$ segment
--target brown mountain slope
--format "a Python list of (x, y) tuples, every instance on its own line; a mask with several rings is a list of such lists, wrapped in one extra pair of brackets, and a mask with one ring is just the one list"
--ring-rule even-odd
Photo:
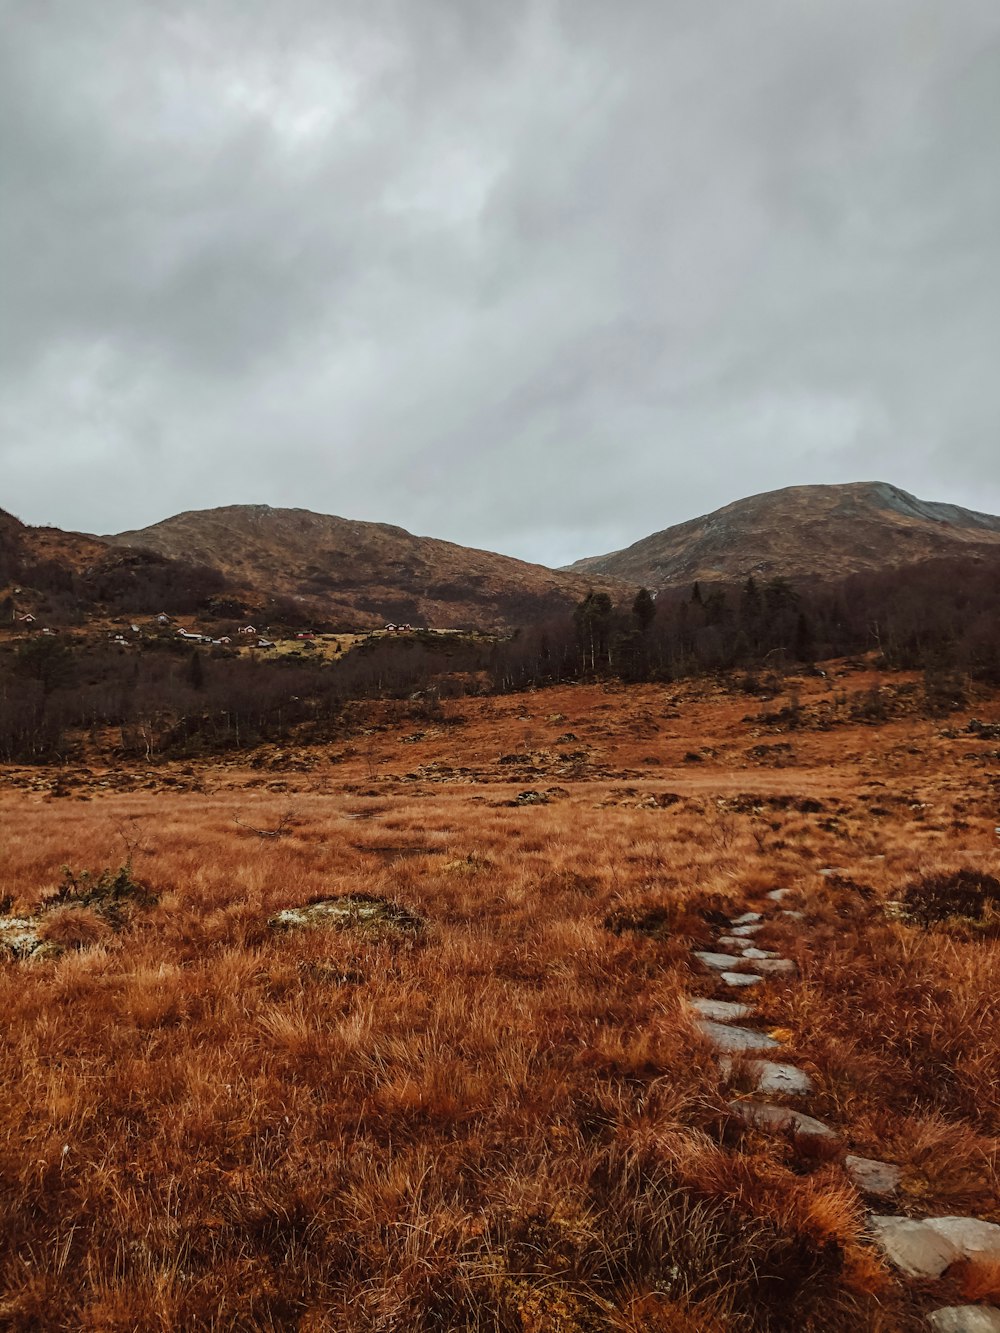
[(51, 527), (35, 527), (25, 524), (6, 511), (0, 509), (0, 584), (37, 566), (50, 564), (76, 574), (108, 558), (107, 544), (95, 537)]
[(11, 626), (25, 613), (48, 625), (71, 625), (87, 619), (126, 612), (147, 613), (164, 609), (172, 613), (190, 613), (207, 607), (227, 590), (222, 574), (157, 552), (116, 546), (92, 535), (24, 524), (6, 511), (0, 510), (0, 624)]
[(1000, 518), (949, 505), (926, 502), (884, 482), (791, 487), (746, 498), (704, 516), (667, 528), (623, 550), (580, 560), (567, 568), (569, 572), (613, 577), (654, 588), (697, 581), (739, 582), (751, 575), (757, 578), (832, 578), (873, 569), (902, 566), (939, 556), (971, 553), (977, 548), (1000, 546)]
[(393, 526), (264, 505), (237, 505), (180, 514), (149, 527), (104, 538), (109, 542), (185, 558), (218, 570), (233, 584), (263, 603), (274, 596), (291, 597), (331, 619), (339, 618), (354, 624), (377, 624), (387, 620), (440, 627), (512, 627), (573, 606), (594, 586), (625, 598), (634, 591), (607, 577), (561, 573), (512, 558), (415, 535)]

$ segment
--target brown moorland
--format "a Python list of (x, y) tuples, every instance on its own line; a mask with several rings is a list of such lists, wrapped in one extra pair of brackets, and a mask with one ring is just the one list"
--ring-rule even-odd
[[(805, 1109), (836, 1128), (846, 1151), (899, 1164), (903, 1182), (890, 1210), (919, 1217), (967, 1213), (999, 1223), (1000, 936), (994, 904), (956, 916), (931, 911), (937, 884), (956, 872), (997, 873), (996, 696), (980, 691), (970, 704), (986, 730), (925, 714), (919, 680), (838, 664), (793, 683), (787, 709), (715, 683), (582, 686), (450, 703), (428, 717), (416, 705), (374, 704), (351, 746), (261, 752), (253, 768), (223, 761), (120, 771), (97, 756), (86, 770), (2, 769), (0, 894), (8, 914), (37, 918), (48, 949), (0, 963), (4, 1031), (0, 1051), (0, 1323), (14, 1330), (494, 1330), (498, 1333), (916, 1331), (935, 1305), (1000, 1297), (984, 1268), (929, 1284), (902, 1284), (870, 1242), (867, 1201), (846, 1179), (841, 1154), (743, 1128), (726, 1106), (734, 1095), (684, 1002), (721, 993), (690, 950), (713, 947), (720, 925), (782, 887), (790, 892), (757, 939), (796, 960), (797, 975), (770, 977), (753, 998), (758, 1016), (814, 1081)], [(326, 928), (282, 924), (282, 911), (335, 898), (340, 908)]]

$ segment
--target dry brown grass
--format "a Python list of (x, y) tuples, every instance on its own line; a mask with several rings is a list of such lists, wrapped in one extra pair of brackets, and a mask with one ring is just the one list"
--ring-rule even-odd
[[(704, 686), (607, 691), (586, 687), (461, 704), (466, 720), (401, 744), (414, 725), (383, 718), (373, 755), (269, 777), (221, 766), (199, 772), (200, 792), (141, 791), (54, 800), (10, 784), (0, 794), (4, 842), (0, 892), (25, 912), (46, 902), (67, 864), (76, 870), (118, 865), (130, 846), (135, 877), (160, 897), (112, 928), (88, 907), (65, 906), (46, 914), (46, 934), (67, 950), (55, 961), (0, 964), (1, 1324), (12, 1329), (490, 1330), (499, 1333), (677, 1330), (701, 1333), (919, 1329), (923, 1299), (898, 1285), (865, 1242), (865, 1208), (835, 1161), (803, 1159), (790, 1143), (732, 1129), (717, 1065), (683, 1013), (682, 996), (712, 990), (689, 960), (720, 914), (758, 903), (769, 888), (790, 887), (807, 919), (769, 927), (765, 939), (797, 957), (802, 976), (770, 982), (759, 1003), (818, 1086), (808, 1109), (840, 1127), (849, 1149), (904, 1165), (904, 1212), (971, 1212), (997, 1220), (998, 942), (951, 922), (925, 930), (885, 912), (905, 884), (928, 870), (996, 870), (995, 804), (987, 770), (923, 719), (794, 735), (795, 760), (778, 770), (746, 758), (761, 736), (746, 698)], [(384, 895), (422, 918), (422, 930), (275, 932), (267, 923), (279, 909), (342, 893)], [(507, 805), (525, 788), (558, 788), (543, 805)], [(249, 837), (245, 827), (273, 828), (293, 809), (280, 838)], [(970, 1298), (990, 1295), (983, 1274), (963, 1280)], [(713, 751), (703, 764), (683, 762), (693, 748)]]

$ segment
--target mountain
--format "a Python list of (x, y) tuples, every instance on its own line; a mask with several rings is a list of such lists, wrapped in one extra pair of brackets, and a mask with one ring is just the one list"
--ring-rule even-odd
[(325, 619), (358, 626), (392, 621), (439, 627), (513, 627), (575, 606), (594, 586), (620, 597), (632, 594), (613, 578), (563, 573), (508, 557), (412, 534), (399, 527), (265, 505), (238, 505), (182, 513), (146, 528), (103, 538), (109, 543), (189, 560), (216, 570), (248, 599), (265, 609), (273, 598), (291, 599)]
[(151, 612), (165, 609), (172, 613), (188, 613), (204, 609), (227, 592), (224, 577), (217, 572), (152, 551), (115, 547), (97, 537), (47, 526), (36, 527), (25, 524), (4, 510), (0, 510), (0, 622), (7, 624), (18, 615), (29, 613), (39, 620), (69, 625), (96, 615)]
[(1000, 545), (1000, 518), (947, 504), (925, 502), (896, 487), (880, 482), (790, 487), (742, 499), (709, 514), (659, 531), (618, 552), (582, 559), (566, 568), (577, 575), (612, 577), (653, 589), (696, 581), (733, 583), (747, 578), (830, 579), (861, 572), (910, 565), (940, 556), (968, 555)]

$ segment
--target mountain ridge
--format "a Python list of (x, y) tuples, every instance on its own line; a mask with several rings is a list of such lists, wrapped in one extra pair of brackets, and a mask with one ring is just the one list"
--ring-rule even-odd
[(148, 527), (102, 537), (111, 545), (152, 550), (162, 555), (185, 558), (220, 571), (232, 585), (253, 598), (280, 596), (316, 606), (325, 618), (374, 625), (386, 620), (430, 624), (443, 628), (482, 627), (487, 619), (493, 627), (506, 628), (567, 610), (595, 587), (617, 596), (627, 595), (631, 588), (605, 576), (569, 574), (504, 555), (415, 534), (397, 526), (316, 513), (312, 510), (258, 505), (219, 506), (210, 510), (187, 510)]
[(622, 549), (599, 556), (586, 557), (562, 568), (565, 572), (609, 576), (655, 588), (696, 581), (737, 582), (752, 576), (761, 578), (828, 579), (876, 568), (890, 568), (1000, 544), (1000, 517), (944, 503), (925, 501), (885, 481), (834, 484), (794, 486), (746, 497), (708, 513), (653, 533)]
[(169, 598), (177, 609), (231, 605), (234, 613), (360, 629), (391, 621), (447, 628), (510, 629), (567, 613), (591, 592), (607, 592), (617, 604), (631, 600), (640, 585), (655, 590), (699, 582), (723, 584), (778, 578), (801, 584), (872, 571), (906, 567), (949, 555), (977, 558), (1000, 549), (1000, 517), (946, 503), (926, 501), (884, 481), (822, 486), (795, 486), (751, 496), (646, 537), (621, 550), (580, 560), (560, 570), (435, 538), (416, 536), (400, 526), (259, 504), (183, 511), (148, 527), (102, 536), (27, 525), (0, 509), (0, 593), (27, 582), (67, 609), (117, 605), (160, 611), (145, 601)]

